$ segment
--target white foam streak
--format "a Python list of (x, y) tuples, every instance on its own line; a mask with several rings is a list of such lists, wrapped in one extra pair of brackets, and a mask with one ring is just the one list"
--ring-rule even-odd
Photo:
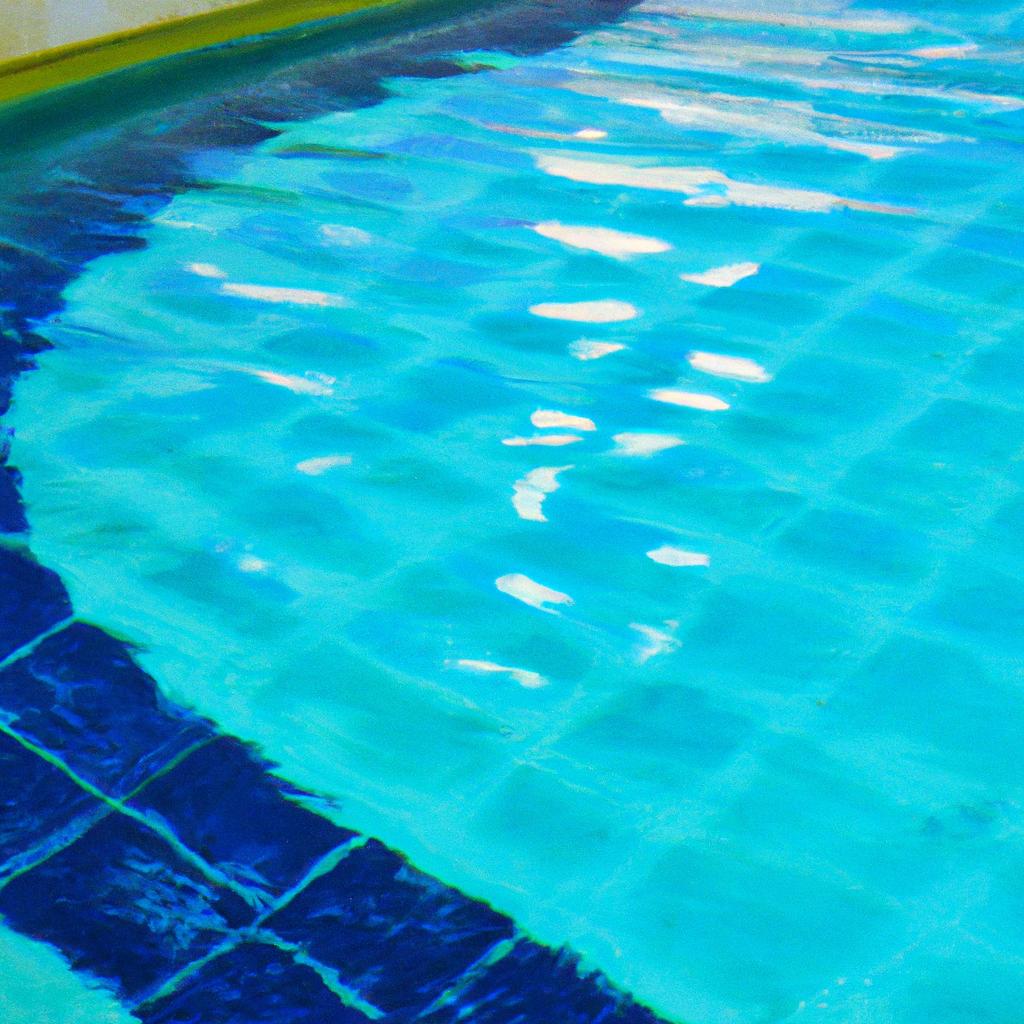
[(541, 584), (520, 573), (506, 574), (496, 579), (495, 584), (498, 590), (530, 606), (550, 614), (555, 614), (555, 610), (545, 606), (549, 604), (562, 605), (570, 605), (574, 603), (570, 596)]

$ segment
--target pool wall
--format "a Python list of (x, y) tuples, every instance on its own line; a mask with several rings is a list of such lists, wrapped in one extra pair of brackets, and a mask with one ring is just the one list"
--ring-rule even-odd
[(10, 30), (0, 45), (0, 103), (9, 102), (147, 62), (207, 47), (257, 38), (273, 32), (316, 25), (365, 10), (399, 5), (402, 0), (135, 0), (131, 3), (115, 5), (95, 0), (55, 0), (39, 6), (20, 2), (14, 11), (5, 13), (5, 28)]

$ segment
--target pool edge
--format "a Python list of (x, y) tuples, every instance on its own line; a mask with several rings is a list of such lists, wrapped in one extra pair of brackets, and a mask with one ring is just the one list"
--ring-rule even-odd
[(0, 61), (0, 108), (61, 87), (77, 84), (134, 66), (215, 46), (235, 43), (280, 31), (301, 28), (374, 9), (410, 5), (408, 0), (248, 0), (226, 8), (158, 22)]

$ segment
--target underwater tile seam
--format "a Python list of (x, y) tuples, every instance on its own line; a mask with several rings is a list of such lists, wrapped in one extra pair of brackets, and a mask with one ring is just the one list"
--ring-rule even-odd
[[(138, 809), (150, 787), (177, 774), (179, 789), (203, 788), (204, 779), (188, 773), (189, 760), (225, 741), (265, 772), (250, 752), (229, 737), (212, 733), (176, 755), (121, 799), (86, 780), (58, 754), (35, 743), (19, 729), (17, 715), (5, 709), (0, 734), (16, 743), (26, 758), (78, 790), (91, 806), (71, 823), (57, 827), (33, 844), (34, 856), (26, 863), (0, 867), (0, 911), (13, 928), (56, 945), (73, 963), (112, 986), (141, 1020), (178, 1020), (167, 1007), (201, 977), (208, 979), (241, 948), (255, 945), (276, 948), (293, 963), (314, 973), (352, 1019), (456, 1019), (461, 998), (517, 949), (531, 949), (541, 968), (520, 970), (521, 992), (509, 998), (530, 1000), (531, 986), (543, 990), (550, 975), (571, 965), (575, 982), (558, 990), (562, 998), (596, 1006), (596, 1015), (579, 1018), (650, 1022), (656, 1018), (628, 998), (615, 993), (598, 975), (580, 976), (570, 954), (551, 954), (517, 931), (508, 919), (423, 875), (379, 843), (324, 822), (342, 841), (313, 860), (303, 874), (274, 900), (267, 901), (265, 884), (242, 884), (179, 840), (170, 822)], [(201, 953), (188, 959), (170, 971), (128, 964), (117, 977), (117, 918), (127, 913), (136, 928), (164, 928), (187, 933), (212, 906), (218, 889), (235, 903)], [(384, 1011), (345, 978), (346, 958), (328, 964), (309, 949), (319, 943), (328, 953), (335, 941), (330, 930), (309, 940), (316, 918), (335, 903), (353, 899), (346, 878), (347, 863), (361, 852), (370, 865), (361, 896), (370, 906), (361, 921), (358, 907), (346, 917), (357, 930), (356, 943), (377, 936), (378, 948), (363, 984), (381, 991), (391, 1009)], [(183, 908), (153, 900), (153, 920), (139, 919), (127, 900), (103, 906), (103, 897), (136, 891), (140, 898), (153, 898), (144, 878), (177, 871), (175, 890), (183, 875), (206, 906)], [(8, 704), (13, 674), (37, 657), (42, 648), (83, 624), (65, 622), (25, 646), (0, 669), (0, 707)], [(315, 916), (294, 915), (283, 936), (274, 922), (317, 884), (329, 898)], [(418, 974), (409, 950), (429, 957), (431, 939), (440, 937), (427, 977), (417, 976), (410, 986), (389, 984), (388, 972)], [(390, 937), (418, 918), (414, 943), (388, 963)], [(288, 787), (268, 773), (266, 777), (279, 797), (278, 813), (313, 814), (289, 800)], [(41, 808), (26, 807), (9, 791), (3, 801), (5, 814), (38, 814)], [(377, 903), (391, 899), (408, 914), (377, 922)], [(55, 898), (72, 903), (72, 917), (61, 921), (48, 905)], [(303, 840), (298, 834), (264, 836), (264, 849), (275, 839), (282, 845)], [(444, 934), (449, 916), (462, 913), (461, 933)], [(81, 941), (81, 913), (93, 913), (89, 940)], [(168, 706), (167, 717), (192, 725), (190, 713)], [(139, 671), (135, 681), (159, 701), (153, 682)], [(72, 692), (65, 707), (48, 709), (57, 719), (70, 712), (76, 695)], [(203, 1020), (235, 1020), (213, 1005)], [(149, 846), (150, 863), (141, 865), (137, 850)], [(132, 870), (143, 876), (143, 886), (133, 888)], [(120, 849), (133, 842), (137, 851), (124, 857)], [(260, 868), (252, 865), (252, 877), (264, 882)], [(454, 954), (448, 946), (466, 945), (470, 948)], [(242, 802), (245, 792), (224, 796)], [(114, 948), (113, 961), (100, 945)], [(108, 694), (111, 705), (123, 695)], [(128, 963), (129, 950), (119, 950)]]

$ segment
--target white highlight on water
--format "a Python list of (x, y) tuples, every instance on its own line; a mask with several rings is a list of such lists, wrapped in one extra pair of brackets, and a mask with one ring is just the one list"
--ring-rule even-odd
[(533, 230), (540, 235), (575, 248), (584, 249), (619, 258), (635, 255), (659, 253), (672, 249), (668, 243), (656, 238), (600, 227), (567, 225), (556, 221), (545, 221), (533, 225)]
[(220, 292), (225, 295), (250, 299), (269, 303), (319, 307), (324, 308), (340, 308), (350, 306), (352, 302), (343, 296), (318, 290), (240, 283), (227, 282), (221, 285)]
[(311, 476), (320, 476), (332, 469), (344, 466), (350, 466), (353, 460), (351, 455), (337, 454), (311, 458), (298, 462), (294, 468), (301, 473)]
[(569, 344), (569, 353), (579, 361), (589, 361), (599, 359), (616, 352), (624, 350), (626, 346), (620, 343), (604, 342), (586, 339), (580, 339)]
[(643, 433), (625, 432), (614, 435), (612, 439), (617, 444), (613, 454), (627, 456), (648, 457), (663, 451), (686, 444), (684, 440), (674, 435), (658, 433)]
[(564, 605), (573, 605), (573, 599), (568, 595), (541, 584), (520, 573), (511, 573), (495, 579), (495, 584), (498, 590), (530, 606), (550, 614), (555, 614), (555, 610), (545, 606), (549, 604)]
[(473, 659), (458, 659), (445, 664), (474, 672), (507, 674), (517, 683), (527, 689), (538, 689), (547, 685), (547, 680), (537, 672), (514, 667), (504, 666), (490, 661)]
[(502, 439), (502, 444), (509, 447), (525, 447), (532, 446), (557, 447), (572, 444), (584, 440), (579, 435), (571, 434), (549, 434), (545, 435), (535, 435), (528, 437), (519, 436)]
[(742, 262), (716, 267), (702, 272), (689, 274), (683, 273), (679, 275), (681, 280), (696, 284), (721, 288), (730, 287), (739, 281), (755, 275), (760, 271), (761, 264), (756, 262)]
[(330, 244), (342, 247), (349, 247), (368, 244), (372, 241), (372, 236), (366, 231), (356, 227), (336, 224), (325, 224), (320, 227), (319, 232), (322, 238)]
[(637, 309), (631, 303), (610, 299), (563, 303), (542, 303), (531, 306), (528, 312), (542, 318), (578, 322), (601, 323), (612, 323), (635, 319), (639, 314)]
[(661, 388), (648, 391), (648, 397), (659, 402), (706, 411), (719, 411), (726, 410), (731, 406), (723, 400), (711, 395), (669, 388)]
[(254, 555), (246, 554), (241, 557), (238, 561), (238, 568), (242, 571), (248, 573), (260, 573), (264, 572), (270, 567), (270, 563)]
[(648, 558), (657, 563), (672, 567), (686, 567), (709, 566), (710, 558), (707, 554), (689, 551), (669, 545), (664, 545), (646, 553)]
[(554, 410), (536, 410), (531, 416), (531, 423), (538, 428), (565, 428), (590, 432), (596, 430), (596, 425), (591, 419)]
[(664, 625), (667, 629), (661, 629), (640, 623), (631, 623), (629, 627), (640, 634), (646, 642), (639, 645), (637, 651), (637, 662), (642, 665), (647, 662), (650, 658), (667, 653), (679, 648), (680, 642), (671, 634), (678, 626), (678, 620), (665, 620)]
[(267, 383), (284, 388), (298, 394), (327, 397), (333, 395), (333, 386), (335, 379), (326, 375), (304, 376), (282, 374), (277, 372), (256, 369), (246, 371)]
[(525, 520), (539, 522), (547, 522), (542, 510), (545, 497), (559, 489), (558, 474), (573, 468), (573, 464), (557, 467), (539, 467), (530, 471), (514, 483), (512, 503), (519, 517)]
[(198, 262), (192, 262), (185, 265), (184, 269), (188, 272), (201, 277), (212, 279), (225, 279), (229, 276), (224, 270), (212, 263)]
[(647, 190), (676, 192), (687, 196), (686, 205), (701, 206), (725, 206), (732, 205), (781, 209), (802, 212), (826, 213), (842, 208), (891, 214), (912, 212), (902, 208), (844, 197), (825, 192), (736, 181), (721, 172), (711, 168), (666, 166), (636, 167), (624, 164), (606, 163), (541, 153), (535, 156), (536, 167), (549, 174), (581, 183), (633, 187)]
[(699, 351), (693, 351), (688, 354), (687, 359), (692, 368), (711, 375), (753, 383), (765, 383), (771, 380), (771, 376), (760, 364), (748, 358), (723, 355)]

